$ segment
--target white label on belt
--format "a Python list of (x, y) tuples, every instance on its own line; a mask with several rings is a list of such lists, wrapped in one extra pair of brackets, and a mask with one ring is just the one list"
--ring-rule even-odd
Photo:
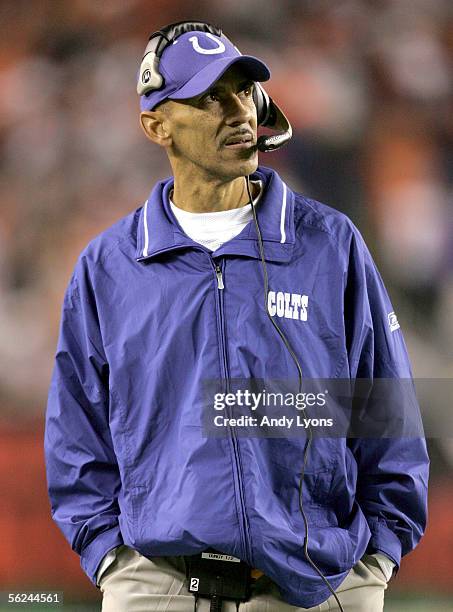
[(223, 554), (207, 552), (203, 552), (201, 556), (205, 559), (209, 559), (216, 560), (232, 562), (240, 562), (240, 559), (233, 556)]

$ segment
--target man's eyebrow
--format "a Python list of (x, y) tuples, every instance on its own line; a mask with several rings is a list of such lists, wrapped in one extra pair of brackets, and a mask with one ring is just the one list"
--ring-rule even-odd
[[(255, 82), (251, 79), (246, 79), (237, 84), (237, 91), (242, 91), (247, 88), (252, 86)], [(218, 92), (224, 90), (226, 86), (219, 84), (215, 84), (212, 86), (205, 92), (199, 97), (202, 97), (214, 92)]]
[(246, 79), (240, 83), (238, 87), (239, 87), (238, 91), (242, 91), (247, 88), (252, 86), (254, 83), (255, 82), (251, 79)]
[(251, 79), (244, 79), (244, 80), (237, 84), (237, 91), (242, 91), (247, 88), (251, 87), (254, 83), (255, 82)]

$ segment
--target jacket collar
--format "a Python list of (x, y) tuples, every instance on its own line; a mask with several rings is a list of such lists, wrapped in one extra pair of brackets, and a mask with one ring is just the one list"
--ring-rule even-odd
[[(264, 191), (257, 206), (257, 215), (263, 241), (265, 258), (271, 261), (288, 261), (291, 257), (295, 240), (294, 229), (294, 195), (274, 170), (261, 166), (251, 176), (251, 180), (262, 180)], [(204, 250), (204, 247), (193, 241), (182, 231), (171, 210), (169, 196), (175, 180), (171, 177), (157, 183), (140, 213), (137, 235), (137, 246), (136, 261), (148, 260), (165, 252), (196, 247)], [(252, 220), (239, 235), (227, 242), (214, 252), (216, 257), (231, 254), (260, 258), (255, 224)]]

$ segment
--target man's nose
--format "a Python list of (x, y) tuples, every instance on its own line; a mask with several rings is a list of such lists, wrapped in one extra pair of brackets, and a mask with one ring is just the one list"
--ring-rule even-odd
[(228, 99), (225, 111), (227, 116), (225, 121), (229, 125), (235, 125), (249, 122), (253, 116), (254, 110), (254, 104), (250, 98), (243, 100), (236, 94), (232, 94)]

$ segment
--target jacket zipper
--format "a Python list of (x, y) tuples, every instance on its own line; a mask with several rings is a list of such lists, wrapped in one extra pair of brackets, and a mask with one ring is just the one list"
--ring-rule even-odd
[[(246, 514), (244, 494), (244, 487), (242, 479), (242, 464), (238, 446), (238, 442), (234, 428), (229, 428), (231, 433), (237, 477), (242, 518), (240, 522), (242, 540), (246, 556), (246, 561), (253, 566), (251, 547), (249, 536), (248, 520)], [(224, 378), (226, 382), (226, 393), (230, 392), (228, 367), (223, 309), (223, 296), (221, 292), (224, 288), (223, 276), (220, 266), (213, 261), (217, 282), (217, 288), (219, 324), (219, 336), (221, 344), (222, 361)]]
[(224, 289), (224, 286), (222, 272), (220, 267), (218, 266), (220, 265), (216, 265), (215, 267), (217, 279), (218, 287), (219, 290)]

